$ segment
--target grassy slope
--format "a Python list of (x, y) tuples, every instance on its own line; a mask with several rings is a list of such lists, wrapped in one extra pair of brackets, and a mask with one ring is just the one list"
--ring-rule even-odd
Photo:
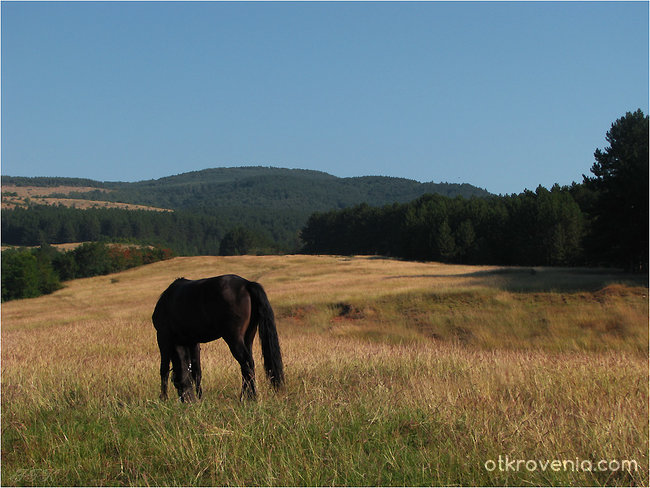
[[(369, 258), (292, 257), (180, 258), (108, 276), (75, 281), (53, 295), (2, 305), (2, 484), (89, 485), (524, 485), (529, 484), (648, 485), (648, 287), (621, 282), (622, 276), (575, 270), (506, 269), (414, 263)], [(258, 372), (261, 397), (257, 403), (239, 404), (239, 368), (221, 340), (204, 346), (204, 401), (192, 406), (158, 401), (158, 355), (150, 315), (159, 293), (176, 277), (196, 278), (233, 272), (264, 284), (276, 311), (288, 382), (285, 393), (273, 395), (265, 378)], [(485, 470), (484, 463), (501, 455), (521, 459), (637, 460), (640, 468), (636, 472), (514, 471)]]
[(125, 203), (89, 200), (71, 198), (49, 197), (52, 195), (67, 195), (74, 192), (83, 192), (98, 191), (101, 193), (109, 193), (111, 190), (100, 189), (92, 187), (84, 187), (62, 186), (48, 187), (6, 185), (2, 187), (2, 209), (12, 209), (18, 207), (28, 207), (28, 198), (32, 204), (43, 205), (61, 205), (67, 207), (83, 209), (94, 208), (118, 208), (129, 210), (172, 211), (169, 209), (165, 209), (148, 206)]

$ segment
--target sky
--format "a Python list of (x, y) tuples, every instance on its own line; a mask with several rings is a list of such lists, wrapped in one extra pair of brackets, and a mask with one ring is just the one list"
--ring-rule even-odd
[(604, 135), (616, 119), (639, 108), (648, 114), (649, 76), (648, 2), (413, 2), (249, 2), (1, 2), (1, 170), (3, 175), (84, 177), (102, 181), (138, 181), (214, 167), (259, 165), (320, 170), (338, 176), (384, 175), (436, 182), (469, 183), (501, 195), (582, 180), (592, 167), (594, 149), (608, 146)]

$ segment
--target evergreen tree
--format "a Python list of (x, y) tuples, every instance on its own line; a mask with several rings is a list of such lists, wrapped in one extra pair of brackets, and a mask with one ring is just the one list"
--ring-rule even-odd
[(472, 223), (470, 219), (467, 219), (462, 221), (455, 233), (456, 251), (457, 260), (464, 263), (471, 262), (476, 236)]
[(220, 255), (229, 256), (243, 255), (252, 253), (256, 245), (257, 240), (255, 234), (246, 228), (240, 226), (233, 229), (227, 233), (222, 240), (220, 246)]
[(591, 243), (600, 260), (608, 263), (621, 265), (630, 270), (639, 271), (648, 268), (648, 202), (649, 158), (648, 141), (649, 119), (640, 109), (633, 113), (629, 112), (612, 124), (606, 135), (606, 140), (610, 145), (603, 150), (597, 149), (594, 154), (595, 162), (590, 170), (594, 177), (583, 176), (585, 185), (596, 192), (596, 200), (591, 210), (593, 221)]
[(445, 219), (437, 230), (437, 234), (435, 239), (435, 243), (439, 256), (445, 261), (451, 261), (455, 255), (456, 249), (456, 244), (450, 227), (447, 220)]

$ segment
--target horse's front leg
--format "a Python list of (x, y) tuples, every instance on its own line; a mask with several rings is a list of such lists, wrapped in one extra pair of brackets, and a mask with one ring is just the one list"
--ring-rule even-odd
[(190, 348), (191, 374), (194, 382), (197, 396), (200, 400), (202, 397), (201, 379), (202, 375), (201, 373), (200, 354), (200, 344), (198, 343), (191, 347)]
[(161, 384), (161, 392), (159, 398), (162, 400), (168, 400), (168, 395), (167, 391), (168, 385), (169, 373), (170, 369), (169, 364), (170, 360), (169, 356), (164, 357), (166, 356), (161, 353), (161, 364), (160, 368)]
[(192, 382), (190, 370), (190, 347), (177, 345), (174, 349), (174, 352), (172, 356), (173, 376), (173, 381), (182, 402), (192, 402), (196, 400), (194, 392), (192, 388)]

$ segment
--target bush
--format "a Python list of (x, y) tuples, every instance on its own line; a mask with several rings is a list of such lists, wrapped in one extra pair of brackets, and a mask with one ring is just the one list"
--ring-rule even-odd
[(31, 298), (51, 293), (62, 287), (61, 281), (107, 274), (170, 258), (174, 255), (169, 249), (153, 247), (129, 247), (93, 242), (95, 243), (85, 243), (73, 250), (66, 252), (61, 252), (48, 244), (35, 249), (13, 249), (2, 252), (2, 301), (24, 298)]
[(13, 249), (2, 252), (2, 301), (23, 298), (30, 298), (53, 292), (61, 287), (60, 280), (51, 263), (32, 251), (21, 249)]

